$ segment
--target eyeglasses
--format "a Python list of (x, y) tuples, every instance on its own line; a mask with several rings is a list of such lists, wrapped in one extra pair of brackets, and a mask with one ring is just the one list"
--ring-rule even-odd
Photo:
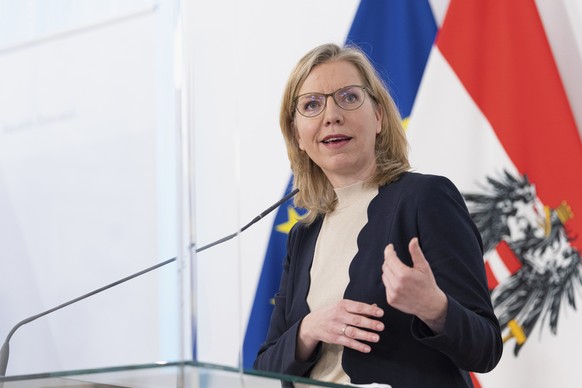
[(363, 105), (365, 98), (367, 88), (359, 85), (351, 85), (339, 89), (329, 94), (311, 92), (297, 96), (294, 100), (298, 112), (305, 117), (314, 117), (320, 114), (325, 110), (328, 98), (331, 96), (336, 104), (336, 105), (345, 110), (349, 111), (357, 109)]

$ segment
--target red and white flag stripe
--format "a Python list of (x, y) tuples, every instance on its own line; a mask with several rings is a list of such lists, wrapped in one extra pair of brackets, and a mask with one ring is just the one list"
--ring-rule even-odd
[[(572, 236), (582, 236), (582, 144), (535, 2), (531, 0), (452, 0), (450, 4), (425, 71), (408, 127), (408, 136), (411, 147), (411, 162), (417, 171), (448, 176), (465, 193), (482, 192), (486, 178), (498, 176), (505, 171), (515, 175), (526, 174), (535, 187), (540, 202), (554, 209), (564, 200), (569, 204), (574, 215), (565, 223)], [(582, 342), (581, 326), (582, 312), (569, 309), (559, 323), (558, 335), (553, 336), (539, 324), (534, 337), (517, 357), (507, 348), (498, 367), (491, 373), (477, 377), (482, 387), (510, 387), (577, 386), (579, 380), (576, 374), (578, 347)], [(520, 269), (521, 263), (505, 243), (501, 243), (485, 257), (489, 284), (491, 289)], [(579, 252), (582, 247), (582, 237), (570, 242)]]

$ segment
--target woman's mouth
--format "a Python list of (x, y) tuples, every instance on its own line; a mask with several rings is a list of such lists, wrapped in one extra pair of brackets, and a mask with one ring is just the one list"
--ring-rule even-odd
[(344, 143), (352, 139), (350, 137), (342, 135), (329, 135), (331, 136), (326, 136), (321, 142), (327, 145)]

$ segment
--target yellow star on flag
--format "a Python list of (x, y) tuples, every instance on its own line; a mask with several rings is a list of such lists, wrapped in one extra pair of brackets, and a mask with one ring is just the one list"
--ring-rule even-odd
[(403, 128), (405, 131), (406, 132), (409, 122), (410, 118), (408, 117), (402, 119), (402, 124)]
[(275, 227), (276, 230), (282, 233), (288, 234), (297, 221), (301, 219), (301, 215), (299, 215), (299, 214), (293, 206), (288, 206), (287, 210), (288, 216), (288, 220), (285, 222), (280, 224)]

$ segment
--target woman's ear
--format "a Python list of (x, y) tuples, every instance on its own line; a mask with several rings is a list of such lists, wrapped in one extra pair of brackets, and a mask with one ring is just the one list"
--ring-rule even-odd
[(296, 139), (298, 144), (298, 146), (301, 151), (305, 151), (305, 150), (304, 146), (303, 146), (301, 141), (299, 137), (297, 135)]
[(376, 127), (376, 134), (380, 134), (382, 127), (383, 116), (383, 111), (379, 104), (375, 104), (375, 117), (377, 122)]
[(293, 130), (295, 138), (296, 141), (300, 150), (303, 151), (305, 150), (303, 145), (302, 144), (301, 139), (295, 125), (295, 121), (291, 122), (291, 126)]

